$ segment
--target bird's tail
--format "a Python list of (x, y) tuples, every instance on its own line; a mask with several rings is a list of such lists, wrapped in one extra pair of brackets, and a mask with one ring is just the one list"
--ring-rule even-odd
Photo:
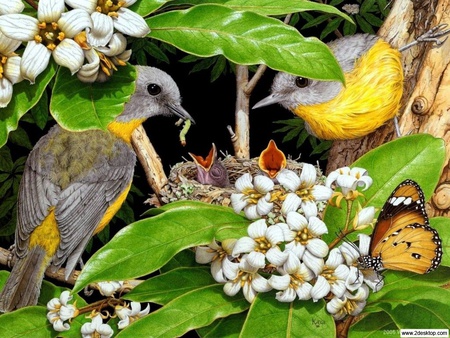
[(48, 265), (50, 260), (45, 250), (41, 246), (37, 245), (28, 251), (26, 256), (17, 260), (5, 285), (0, 294), (0, 312), (9, 312), (23, 307), (37, 304), (41, 286), (45, 270)]

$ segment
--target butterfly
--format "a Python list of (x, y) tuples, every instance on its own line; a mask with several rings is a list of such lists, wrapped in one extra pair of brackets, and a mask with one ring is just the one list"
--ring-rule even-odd
[(398, 185), (387, 200), (381, 211), (374, 229), (370, 243), (369, 254), (360, 256), (359, 261), (362, 268), (372, 269), (378, 272), (385, 269), (403, 271), (409, 271), (421, 274), (429, 273), (438, 267), (442, 258), (442, 247), (441, 240), (437, 231), (429, 226), (429, 220), (425, 208), (424, 194), (419, 185), (412, 180), (408, 179)]

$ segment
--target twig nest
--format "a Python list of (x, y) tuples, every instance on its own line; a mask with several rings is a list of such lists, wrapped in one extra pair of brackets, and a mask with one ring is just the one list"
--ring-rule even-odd
[[(232, 193), (236, 193), (235, 184), (237, 179), (246, 173), (250, 173), (253, 176), (258, 175), (265, 175), (258, 166), (258, 158), (246, 159), (241, 159), (228, 155), (221, 161), (227, 170), (229, 175), (230, 186), (222, 188), (210, 185), (205, 185), (196, 181), (197, 169), (195, 163), (190, 161), (179, 163), (172, 167), (168, 179), (168, 183), (161, 191), (159, 196), (153, 195), (145, 202), (156, 207), (172, 202), (182, 200), (192, 200), (201, 201), (207, 203), (225, 206), (231, 206), (231, 201), (230, 197)], [(288, 158), (286, 168), (300, 174), (303, 166), (303, 164)], [(321, 171), (317, 177), (322, 175)]]

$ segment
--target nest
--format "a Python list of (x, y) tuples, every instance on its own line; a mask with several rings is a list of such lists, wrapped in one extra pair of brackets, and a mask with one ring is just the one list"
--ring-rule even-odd
[[(162, 190), (159, 196), (154, 195), (146, 202), (155, 206), (181, 200), (194, 200), (224, 206), (230, 206), (231, 202), (230, 197), (232, 193), (236, 193), (235, 184), (237, 179), (246, 173), (250, 173), (253, 176), (263, 173), (258, 165), (258, 158), (248, 159), (240, 159), (228, 154), (222, 161), (229, 174), (230, 186), (222, 188), (210, 185), (204, 185), (196, 181), (197, 169), (195, 163), (190, 161), (179, 163), (172, 167), (168, 179), (168, 183)], [(286, 168), (300, 174), (303, 166), (303, 164), (288, 158)], [(318, 168), (318, 177), (321, 177), (322, 174)]]

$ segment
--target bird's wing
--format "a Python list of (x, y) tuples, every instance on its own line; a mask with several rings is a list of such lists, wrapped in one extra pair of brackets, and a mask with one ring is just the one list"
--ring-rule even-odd
[(23, 175), (20, 184), (18, 196), (17, 228), (15, 242), (16, 246), (15, 249), (20, 258), (24, 256), (28, 250), (29, 237), (33, 230), (44, 221), (49, 212), (49, 208), (54, 204), (61, 190), (58, 186), (54, 184), (45, 176), (40, 174), (41, 161), (45, 158), (41, 157), (43, 148), (53, 133), (52, 129), (48, 134), (41, 138), (30, 154), (26, 162)]
[[(81, 133), (71, 133), (64, 131), (56, 125), (44, 136), (38, 142), (28, 157), (19, 190), (17, 231), (16, 232), (16, 251), (19, 256), (26, 254), (31, 233), (41, 224), (53, 208), (60, 235), (60, 242), (52, 264), (56, 267), (60, 267), (66, 259), (71, 258), (71, 271), (76, 264), (87, 243), (107, 210), (121, 194), (129, 187), (133, 175), (136, 158), (134, 153), (128, 145), (103, 131), (92, 131)], [(94, 133), (103, 133), (98, 136)]]
[(82, 180), (74, 182), (61, 192), (55, 213), (60, 233), (61, 241), (52, 263), (55, 268), (60, 267), (67, 258), (66, 271), (66, 279), (77, 263), (89, 240), (93, 235), (98, 225), (102, 220), (107, 210), (130, 185), (132, 180), (135, 162), (134, 152), (125, 144), (119, 144), (114, 151), (116, 155), (111, 162), (102, 162), (100, 166), (90, 171), (89, 175)]

